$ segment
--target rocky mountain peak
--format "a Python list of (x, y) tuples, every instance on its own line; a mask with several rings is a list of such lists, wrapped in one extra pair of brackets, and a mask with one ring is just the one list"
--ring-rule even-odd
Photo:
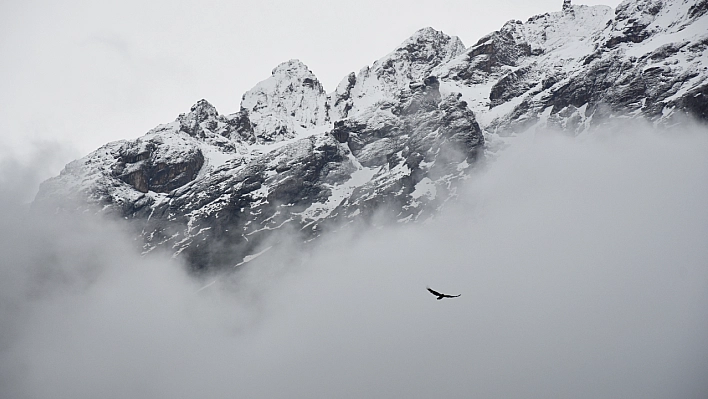
[(417, 31), (400, 45), (396, 51), (406, 51), (410, 53), (417, 53), (418, 56), (429, 55), (443, 59), (449, 59), (463, 52), (465, 49), (463, 42), (456, 36), (450, 36), (431, 27), (426, 27)]
[(562, 8), (562, 11), (567, 12), (572, 10), (572, 7), (571, 0), (564, 0)]
[(403, 90), (407, 90), (411, 83), (423, 81), (438, 66), (448, 62), (465, 51), (465, 46), (458, 37), (445, 34), (430, 27), (426, 27), (417, 31), (400, 45), (395, 50), (384, 57), (374, 62), (372, 66), (363, 68), (356, 76), (347, 76), (332, 95), (332, 120), (342, 119), (361, 111), (379, 101), (398, 97)]
[(180, 130), (195, 137), (204, 137), (204, 127), (213, 131), (216, 126), (219, 115), (215, 107), (206, 100), (205, 99), (201, 99), (190, 108), (190, 112), (185, 114), (180, 114), (177, 119), (180, 125)]
[(275, 67), (272, 71), (272, 76), (279, 76), (283, 75), (290, 76), (301, 76), (305, 77), (314, 78), (314, 74), (310, 70), (303, 62), (298, 59), (292, 59), (282, 63)]
[(208, 119), (217, 117), (219, 115), (215, 107), (205, 99), (201, 99), (190, 108), (190, 112), (188, 116), (194, 119), (199, 123), (206, 121)]
[(235, 151), (235, 145), (240, 142), (253, 143), (255, 140), (247, 113), (241, 112), (226, 116), (220, 115), (214, 106), (205, 99), (201, 99), (190, 108), (190, 112), (180, 114), (174, 123), (165, 124), (152, 129), (149, 133), (158, 134), (169, 132), (181, 132), (199, 140), (216, 146), (227, 152)]
[(434, 67), (450, 60), (465, 51), (465, 46), (458, 37), (445, 34), (430, 27), (426, 27), (417, 31), (407, 39), (395, 50), (387, 56), (375, 62), (373, 68), (378, 78), (388, 83), (406, 83), (396, 88), (406, 87), (409, 83), (424, 79)]
[(243, 95), (241, 107), (248, 115), (257, 140), (263, 142), (272, 142), (292, 138), (303, 132), (326, 124), (328, 120), (326, 105), (327, 96), (320, 82), (304, 63), (294, 59), (280, 64), (273, 69), (271, 77), (259, 83)]

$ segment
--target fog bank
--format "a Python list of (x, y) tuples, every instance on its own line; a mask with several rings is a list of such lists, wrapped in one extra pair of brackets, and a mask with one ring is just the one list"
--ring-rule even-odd
[[(160, 255), (140, 257), (118, 224), (96, 223), (89, 218), (25, 214), (21, 205), (3, 196), (2, 264), (0, 275), (0, 398), (163, 398), (304, 397), (373, 398), (445, 396), (449, 397), (704, 398), (708, 392), (708, 188), (708, 133), (703, 127), (668, 133), (633, 126), (573, 139), (550, 133), (522, 134), (466, 182), (458, 201), (429, 223), (341, 233), (324, 240), (304, 261), (281, 268), (276, 251), (255, 260), (233, 278), (222, 278), (203, 290), (208, 281), (194, 281), (176, 261)], [(461, 297), (438, 301), (425, 290), (426, 286)], [(284, 252), (302, 251), (294, 243)]]

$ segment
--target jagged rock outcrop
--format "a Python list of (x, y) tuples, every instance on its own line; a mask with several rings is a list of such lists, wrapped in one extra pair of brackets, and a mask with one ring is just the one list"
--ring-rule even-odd
[(66, 166), (60, 175), (43, 183), (34, 205), (114, 213), (134, 223), (147, 251), (162, 247), (186, 258), (195, 269), (235, 265), (280, 233), (297, 234), (305, 242), (353, 221), (376, 223), (380, 220), (411, 221), (425, 219), (456, 195), (456, 186), (485, 153), (485, 143), (525, 130), (553, 127), (574, 134), (584, 133), (607, 118), (646, 118), (656, 123), (674, 123), (677, 115), (687, 114), (708, 121), (708, 3), (703, 0), (625, 0), (614, 10), (604, 6), (579, 6), (565, 0), (560, 11), (535, 16), (524, 22), (512, 20), (466, 49), (460, 40), (430, 28), (420, 30), (385, 57), (345, 78), (329, 95), (304, 63), (293, 59), (276, 67), (270, 76), (244, 95), (239, 112), (222, 116), (204, 99), (169, 124), (160, 125), (137, 140), (113, 142)]
[(166, 145), (160, 136), (144, 140), (139, 139), (133, 142), (126, 143), (120, 147), (118, 160), (112, 167), (112, 172), (117, 178), (143, 193), (150, 191), (165, 193), (182, 186), (195, 179), (204, 162), (204, 157), (200, 149), (189, 145), (176, 146), (171, 143)]
[(455, 183), (469, 172), (469, 168), (482, 153), (484, 138), (473, 114), (457, 93), (441, 98), (438, 78), (431, 76), (402, 93), (398, 103), (387, 103), (379, 107), (373, 107), (355, 117), (336, 123), (332, 133), (340, 142), (346, 143), (361, 164), (370, 167), (380, 167), (380, 171), (368, 182), (358, 187), (332, 213), (340, 217), (350, 218), (358, 215), (371, 216), (383, 206), (395, 208), (397, 212), (387, 215), (398, 220), (416, 220), (436, 209), (435, 205), (450, 198), (455, 193)]
[(158, 132), (167, 132), (174, 129), (206, 142), (223, 148), (228, 151), (235, 150), (234, 143), (243, 143), (252, 144), (256, 142), (256, 136), (248, 113), (243, 111), (229, 116), (221, 116), (213, 105), (203, 99), (192, 106), (189, 113), (179, 115), (175, 123), (160, 126), (153, 131)]

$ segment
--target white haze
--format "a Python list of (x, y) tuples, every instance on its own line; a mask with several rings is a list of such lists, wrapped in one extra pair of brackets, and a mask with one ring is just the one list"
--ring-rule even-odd
[[(3, 196), (0, 289), (0, 397), (5, 398), (357, 398), (487, 397), (492, 398), (705, 398), (708, 391), (708, 195), (708, 132), (702, 127), (668, 134), (634, 126), (574, 139), (550, 133), (522, 135), (466, 183), (458, 202), (432, 222), (339, 234), (326, 240), (305, 262), (281, 269), (274, 254), (238, 274), (235, 282), (225, 278), (201, 291), (203, 283), (190, 278), (176, 262), (163, 256), (141, 257), (131, 249), (136, 244), (116, 226), (98, 225), (87, 218), (36, 215), (23, 216), (12, 196)], [(461, 297), (438, 301), (425, 290), (426, 286)], [(296, 244), (284, 252), (301, 251)]]

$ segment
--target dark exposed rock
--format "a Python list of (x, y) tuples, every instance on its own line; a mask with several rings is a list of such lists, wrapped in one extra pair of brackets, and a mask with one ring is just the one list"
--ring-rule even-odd
[(341, 82), (334, 94), (330, 96), (330, 103), (333, 103), (334, 109), (339, 109), (341, 113), (340, 117), (347, 117), (352, 107), (352, 102), (351, 93), (357, 82), (356, 74), (352, 72)]
[(675, 104), (677, 108), (683, 111), (688, 115), (692, 116), (704, 121), (708, 121), (708, 83), (689, 92), (678, 100)]
[(615, 9), (615, 25), (621, 33), (613, 36), (605, 43), (606, 47), (611, 48), (615, 47), (617, 44), (629, 42), (634, 43), (640, 43), (653, 33), (646, 29), (653, 22), (654, 18), (661, 10), (664, 5), (662, 0), (637, 0), (633, 2), (623, 2)]
[(166, 154), (173, 149), (167, 149), (165, 144), (158, 141), (138, 141), (127, 144), (120, 148), (120, 154), (112, 171), (113, 175), (122, 181), (129, 184), (137, 190), (144, 193), (151, 191), (162, 193), (166, 193), (184, 185), (195, 179), (204, 162), (204, 156), (198, 148), (189, 148), (177, 154)]
[(695, 4), (691, 6), (688, 13), (689, 17), (696, 19), (708, 13), (708, 0), (698, 0)]
[[(483, 38), (474, 46), (466, 52), (470, 67), (487, 73), (491, 73), (504, 66), (515, 66), (520, 56), (531, 55), (531, 49), (529, 45), (525, 43), (519, 43), (512, 34), (514, 27), (513, 25), (521, 22), (517, 21), (513, 21), (506, 24), (505, 29), (495, 32)], [(458, 77), (464, 80), (470, 75), (458, 74)]]
[(571, 0), (564, 0), (562, 9), (564, 12), (568, 12), (572, 10)]
[[(527, 66), (510, 73), (501, 79), (492, 87), (489, 98), (490, 100), (490, 108), (492, 108), (506, 102), (512, 98), (518, 97), (536, 85), (536, 81), (531, 81), (528, 77), (529, 73), (533, 71), (532, 66)], [(545, 88), (550, 87), (550, 81), (547, 80), (542, 83)]]
[(250, 144), (255, 143), (255, 136), (253, 131), (253, 127), (248, 117), (248, 113), (245, 109), (241, 109), (241, 111), (230, 116), (226, 121), (228, 128), (221, 132), (223, 136), (235, 141), (243, 141)]
[(649, 56), (652, 61), (660, 61), (665, 59), (676, 54), (689, 43), (685, 42), (683, 43), (669, 43), (661, 46), (652, 52)]
[(416, 82), (409, 85), (410, 90), (402, 92), (400, 107), (395, 107), (391, 110), (398, 115), (402, 114), (407, 115), (413, 114), (419, 112), (428, 112), (436, 109), (441, 98), (439, 89), (440, 85), (438, 78), (434, 76), (428, 76), (421, 82)]

